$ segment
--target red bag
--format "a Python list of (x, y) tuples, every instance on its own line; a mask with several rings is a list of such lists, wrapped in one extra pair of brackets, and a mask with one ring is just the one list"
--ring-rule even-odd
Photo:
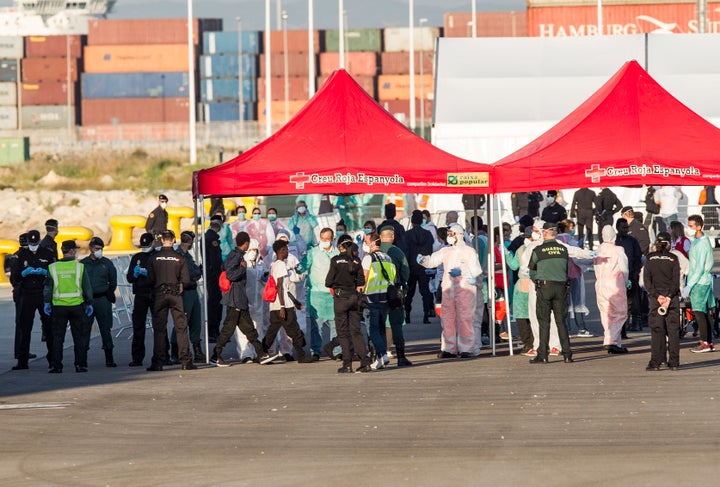
[(267, 302), (274, 302), (277, 296), (277, 285), (274, 276), (270, 275), (266, 284), (264, 288), (263, 295), (263, 300)]
[(502, 297), (496, 300), (495, 305), (495, 320), (501, 322), (506, 318), (507, 312), (506, 300)]
[(230, 288), (231, 288), (232, 282), (227, 278), (226, 271), (223, 270), (220, 275), (219, 278), (218, 282), (220, 289), (223, 292), (221, 293), (225, 293), (229, 292)]

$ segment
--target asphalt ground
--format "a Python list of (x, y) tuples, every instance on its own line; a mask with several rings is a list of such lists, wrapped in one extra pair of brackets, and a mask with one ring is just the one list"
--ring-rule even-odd
[[(597, 337), (572, 339), (576, 362), (569, 365), (554, 357), (548, 365), (530, 365), (526, 356), (508, 356), (507, 345), (500, 345), (496, 357), (486, 348), (478, 359), (437, 360), (439, 319), (422, 326), (419, 313), (405, 329), (412, 368), (396, 368), (394, 358), (386, 369), (366, 374), (336, 374), (339, 363), (325, 359), (313, 364), (277, 363), (267, 366), (247, 364), (223, 368), (208, 366), (185, 372), (175, 365), (158, 374), (127, 366), (131, 356), (127, 332), (115, 340), (117, 369), (105, 368), (99, 337), (92, 338), (88, 373), (78, 374), (72, 370), (72, 348), (65, 350), (65, 371), (58, 375), (48, 374), (37, 322), (30, 349), (39, 356), (26, 371), (11, 371), (14, 308), (7, 287), (0, 289), (0, 486), (160, 486), (178, 484), (194, 486), (415, 485), (597, 485), (716, 485), (719, 438), (715, 430), (720, 409), (720, 353), (693, 354), (688, 351), (696, 343), (689, 337), (683, 340), (680, 371), (645, 372), (649, 356), (649, 333), (631, 333), (627, 355), (608, 355), (603, 349), (597, 310), (588, 317), (588, 326)], [(588, 307), (594, 310), (592, 280), (588, 280)], [(153, 343), (148, 331), (146, 345)]]

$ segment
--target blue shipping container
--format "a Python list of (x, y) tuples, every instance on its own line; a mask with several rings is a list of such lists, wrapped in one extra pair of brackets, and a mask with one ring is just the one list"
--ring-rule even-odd
[[(238, 37), (237, 32), (229, 31), (231, 32), (204, 32), (203, 54), (216, 54), (221, 55), (234, 54), (238, 54)], [(242, 31), (242, 44), (241, 48), (243, 53), (259, 55), (260, 50), (260, 38), (262, 33), (258, 31)]]
[(0, 82), (17, 82), (17, 61), (13, 59), (0, 59)]
[[(238, 103), (207, 103), (202, 105), (203, 111), (203, 121), (208, 122), (233, 121), (239, 121), (239, 107)], [(256, 104), (246, 102), (244, 105), (244, 121), (256, 120)]]
[[(216, 103), (229, 102), (238, 102), (239, 98), (239, 79), (203, 79), (201, 82), (201, 98), (203, 102), (212, 102)], [(257, 101), (256, 78), (251, 79), (243, 79), (243, 95), (244, 101)]]
[(188, 97), (189, 89), (188, 74), (181, 72), (166, 72), (164, 73), (85, 73), (81, 75), (82, 97), (86, 99), (115, 98), (177, 98)]
[[(218, 55), (212, 56), (208, 55), (200, 56), (200, 72), (202, 78), (238, 78), (238, 55)], [(253, 78), (257, 77), (257, 56), (248, 54), (242, 54), (242, 74), (244, 78)]]

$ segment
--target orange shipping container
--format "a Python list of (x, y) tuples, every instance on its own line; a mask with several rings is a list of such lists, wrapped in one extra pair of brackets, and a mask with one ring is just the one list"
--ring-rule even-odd
[[(307, 102), (307, 100), (289, 100), (288, 103), (287, 119), (284, 99), (283, 101), (272, 101), (270, 106), (273, 124), (284, 124), (301, 110)], [(267, 113), (266, 105), (265, 101), (258, 101), (258, 122), (261, 124), (266, 121)]]
[[(67, 70), (68, 60), (65, 58), (26, 58), (21, 60), (22, 72), (22, 80), (26, 82), (36, 82), (46, 80), (67, 81)], [(78, 59), (72, 57), (69, 61), (71, 82), (76, 82), (78, 78)]]
[(83, 141), (101, 142), (118, 141), (151, 140), (187, 140), (189, 132), (189, 123), (176, 122), (174, 123), (147, 123), (125, 124), (108, 125), (86, 126), (81, 128), (81, 137)]
[[(409, 100), (387, 100), (379, 102), (382, 107), (396, 117), (400, 114), (402, 115), (407, 119), (409, 115), (410, 104)], [(433, 100), (425, 100), (424, 111), (425, 109), (424, 115), (426, 120), (432, 119)], [(420, 107), (420, 99), (415, 99), (415, 115), (419, 121), (421, 116)]]
[[(289, 30), (287, 33), (287, 51), (290, 53), (307, 53), (309, 49), (308, 38), (308, 30)], [(272, 54), (281, 53), (284, 51), (284, 44), (283, 31), (270, 31), (270, 49)], [(314, 53), (317, 54), (321, 51), (319, 30), (314, 30), (313, 35)], [(261, 33), (264, 43), (265, 39), (264, 34)]]
[[(309, 98), (308, 77), (288, 77), (288, 100), (306, 100)], [(284, 77), (271, 77), (272, 100), (285, 100), (285, 81)], [(257, 78), (257, 85), (258, 100), (266, 101), (265, 78)]]
[[(382, 75), (378, 77), (378, 100), (410, 100), (410, 75)], [(421, 77), (418, 75), (415, 76), (415, 96), (419, 98), (422, 86), (422, 90), (425, 94), (433, 92), (434, 87), (432, 73)]]
[[(170, 19), (104, 19), (92, 20), (88, 22), (88, 45), (162, 44), (187, 44), (188, 24), (185, 18)], [(222, 31), (222, 19), (194, 19), (193, 30), (193, 45), (199, 45), (204, 31)]]
[(189, 102), (187, 98), (126, 98), (122, 99), (83, 99), (81, 104), (82, 114), (82, 125), (94, 125), (155, 122), (174, 122), (187, 121), (189, 117)]
[[(382, 74), (404, 74), (406, 75), (410, 73), (409, 62), (409, 52), (383, 52), (381, 55), (381, 68)], [(426, 51), (422, 53), (415, 51), (415, 73), (420, 75), (420, 60), (422, 55), (423, 63), (423, 74), (431, 74), (434, 70), (434, 51)]]
[(188, 70), (188, 46), (183, 44), (171, 44), (167, 45), (157, 44), (155, 45), (128, 45), (106, 46), (87, 46), (84, 50), (84, 71), (88, 73), (117, 73), (140, 72), (184, 72)]
[[(376, 52), (347, 52), (345, 55), (345, 68), (350, 75), (365, 76), (375, 76), (378, 72), (378, 57)], [(334, 52), (321, 53), (319, 58), (320, 74), (324, 75), (328, 75), (340, 67), (339, 57), (339, 53)]]
[[(526, 11), (510, 11), (508, 12), (477, 12), (476, 17), (478, 37), (523, 37), (527, 36), (527, 27), (528, 17)], [(472, 24), (471, 26), (472, 14), (469, 12), (444, 13), (444, 27), (443, 31), (445, 37), (472, 37)], [(593, 0), (596, 4), (598, 0)]]
[[(38, 105), (68, 105), (68, 86), (66, 82), (54, 81), (43, 81), (36, 83), (21, 83), (21, 98), (23, 106)], [(75, 101), (75, 92), (77, 88), (76, 84), (72, 82), (69, 93), (70, 94), (69, 105), (74, 105)]]
[[(288, 52), (287, 56), (288, 70), (288, 76), (308, 76), (308, 67), (309, 58), (307, 53), (292, 52)], [(271, 76), (284, 76), (284, 72), (285, 54), (271, 54)], [(260, 77), (265, 77), (265, 54), (259, 55), (260, 73)], [(317, 67), (317, 59), (315, 64)]]
[[(364, 91), (368, 93), (372, 98), (376, 98), (376, 78), (367, 76), (352, 76), (355, 81), (362, 87)], [(322, 86), (329, 76), (330, 75), (324, 75), (317, 78), (317, 87), (318, 89)]]
[(68, 47), (67, 42), (70, 41), (69, 50), (70, 57), (77, 58), (82, 57), (82, 36), (78, 35), (72, 35), (68, 36), (62, 35), (56, 35), (52, 36), (31, 36), (25, 37), (25, 53), (27, 58), (46, 57), (67, 57), (68, 51)]
[[(603, 35), (626, 35), (644, 33), (696, 33), (697, 27), (696, 0), (672, 3), (659, 3), (655, 0), (649, 1), (630, 0), (623, 5), (603, 5)], [(528, 2), (528, 35), (544, 37), (585, 36), (597, 35), (597, 2), (586, 1), (584, 6), (551, 6), (554, 2), (533, 0)], [(720, 2), (708, 2), (708, 33), (720, 33)]]

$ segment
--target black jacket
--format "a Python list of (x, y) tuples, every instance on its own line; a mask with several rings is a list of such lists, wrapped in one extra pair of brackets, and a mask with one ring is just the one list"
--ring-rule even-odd
[(643, 270), (643, 278), (645, 287), (647, 290), (651, 308), (655, 308), (659, 306), (657, 302), (657, 297), (661, 295), (672, 298), (676, 298), (680, 293), (679, 285), (680, 275), (679, 261), (676, 255), (669, 252), (653, 252), (648, 255)]
[(338, 291), (351, 293), (355, 292), (357, 287), (365, 286), (365, 279), (361, 261), (356, 257), (352, 257), (345, 253), (341, 253), (331, 259), (330, 267), (325, 282), (326, 287), (334, 290), (338, 295)]
[(22, 272), (28, 267), (48, 269), (48, 266), (55, 261), (50, 249), (41, 246), (35, 253), (25, 248), (20, 248), (16, 253), (16, 259), (11, 268), (11, 282), (15, 283), (19, 293), (36, 294), (42, 294), (46, 276), (33, 274), (29, 274), (23, 277)]
[(575, 192), (572, 201), (570, 211), (570, 216), (573, 218), (577, 218), (581, 216), (587, 216), (591, 217), (594, 213), (594, 208), (596, 196), (595, 192), (588, 188), (581, 188)]
[(140, 252), (133, 255), (130, 262), (126, 276), (128, 283), (132, 283), (132, 288), (133, 294), (137, 294), (146, 295), (152, 293), (154, 287), (147, 276), (139, 275), (138, 278), (134, 277), (134, 268), (139, 265), (142, 268), (148, 269), (151, 256), (154, 254), (154, 250), (150, 252)]
[(629, 235), (625, 236), (617, 235), (615, 243), (617, 245), (622, 246), (628, 259), (629, 274), (629, 278), (632, 282), (637, 283), (639, 279), (639, 275), (642, 267), (642, 253), (637, 239)]
[(555, 223), (559, 222), (567, 218), (567, 213), (564, 207), (558, 203), (554, 203), (547, 206), (543, 209), (541, 219), (546, 222)]
[(411, 272), (416, 274), (420, 272), (424, 273), (425, 269), (417, 263), (417, 256), (422, 255), (427, 256), (432, 254), (434, 240), (432, 234), (428, 231), (424, 229), (419, 225), (413, 225), (413, 227), (405, 233), (405, 240), (408, 250), (406, 254), (407, 259)]
[(167, 229), (168, 217), (167, 211), (158, 205), (148, 216), (146, 222), (145, 228), (147, 232), (152, 234), (157, 237), (158, 236)]
[(236, 247), (228, 255), (223, 264), (223, 268), (229, 281), (231, 281), (231, 287), (227, 293), (223, 293), (221, 301), (223, 305), (242, 310), (249, 309), (248, 299), (246, 289), (247, 276), (246, 265), (244, 259), (245, 252)]
[(190, 283), (190, 278), (188, 268), (184, 258), (177, 253), (172, 247), (163, 247), (160, 251), (152, 253), (149, 261), (147, 278), (152, 284), (155, 290), (159, 289), (166, 286), (179, 291), (179, 283), (184, 287)]

